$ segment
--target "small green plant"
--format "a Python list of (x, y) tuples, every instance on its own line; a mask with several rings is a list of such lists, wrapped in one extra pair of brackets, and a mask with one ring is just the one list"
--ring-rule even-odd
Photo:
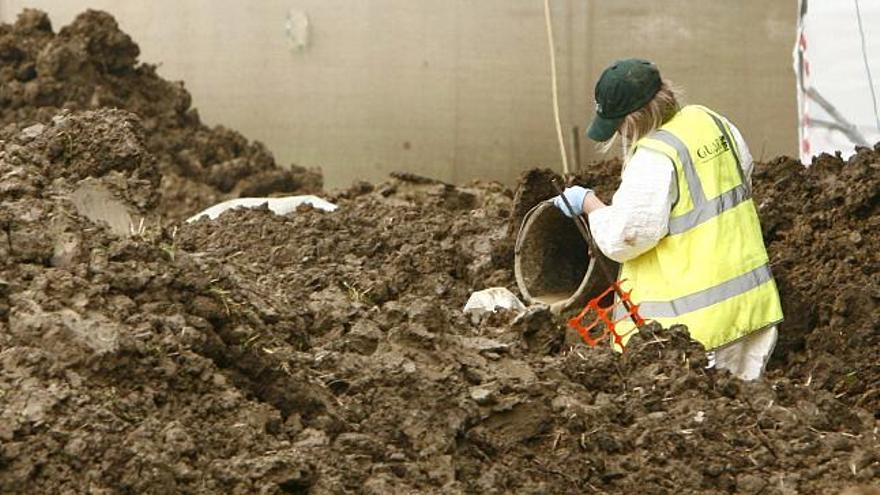
[(175, 262), (178, 249), (176, 235), (178, 231), (178, 227), (174, 226), (170, 234), (170, 241), (167, 241), (160, 244), (160, 249), (167, 254), (171, 262)]

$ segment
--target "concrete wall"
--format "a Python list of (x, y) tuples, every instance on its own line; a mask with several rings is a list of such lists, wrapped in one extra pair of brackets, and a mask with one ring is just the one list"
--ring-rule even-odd
[[(141, 60), (161, 64), (159, 72), (166, 78), (185, 80), (206, 123), (227, 125), (267, 144), (281, 162), (323, 167), (329, 186), (345, 185), (358, 178), (377, 180), (393, 170), (407, 170), (451, 181), (463, 181), (479, 177), (511, 181), (520, 170), (540, 164), (560, 168), (550, 102), (548, 58), (541, 0), (186, 0), (155, 0), (148, 2), (105, 0), (0, 0), (0, 18), (10, 22), (24, 5), (48, 10), (57, 31), (86, 6), (111, 11), (142, 48)], [(686, 89), (688, 101), (706, 104), (731, 117), (744, 133), (757, 157), (796, 152), (795, 90), (791, 64), (797, 2), (674, 0), (659, 2), (644, 0), (553, 0), (563, 123), (569, 140), (571, 125), (586, 126), (593, 109), (592, 86), (606, 64), (618, 57), (639, 56), (656, 60), (664, 74)], [(302, 50), (294, 48), (285, 26), (292, 13), (305, 13), (309, 20), (309, 44)], [(587, 140), (582, 143), (584, 161), (597, 157)]]

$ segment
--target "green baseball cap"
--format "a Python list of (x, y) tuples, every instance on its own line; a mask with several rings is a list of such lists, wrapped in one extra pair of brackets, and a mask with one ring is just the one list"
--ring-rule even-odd
[(632, 58), (616, 61), (603, 72), (595, 87), (596, 115), (587, 132), (587, 136), (594, 141), (605, 141), (611, 138), (620, 126), (624, 118), (629, 114), (641, 108), (651, 101), (661, 86), (661, 80), (659, 72), (655, 64), (645, 60)]

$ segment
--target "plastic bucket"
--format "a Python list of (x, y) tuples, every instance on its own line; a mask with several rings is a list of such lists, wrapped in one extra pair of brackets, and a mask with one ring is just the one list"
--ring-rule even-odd
[[(553, 312), (560, 313), (569, 309), (581, 309), (589, 299), (597, 296), (614, 282), (605, 273), (618, 274), (618, 264), (598, 253), (592, 258), (585, 242), (572, 219), (565, 216), (550, 202), (542, 202), (530, 210), (525, 216), (517, 236), (515, 251), (515, 275), (518, 287), (526, 303), (542, 303), (548, 305)], [(603, 270), (598, 263), (606, 263), (609, 270)]]

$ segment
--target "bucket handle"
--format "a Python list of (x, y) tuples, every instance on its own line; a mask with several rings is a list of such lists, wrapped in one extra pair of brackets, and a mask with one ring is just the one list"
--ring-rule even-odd
[(540, 202), (530, 209), (524, 216), (518, 231), (515, 244), (515, 254), (519, 254), (522, 244), (523, 240), (523, 236), (522, 234), (526, 224), (537, 209), (546, 203), (553, 203), (552, 199), (548, 199)]

